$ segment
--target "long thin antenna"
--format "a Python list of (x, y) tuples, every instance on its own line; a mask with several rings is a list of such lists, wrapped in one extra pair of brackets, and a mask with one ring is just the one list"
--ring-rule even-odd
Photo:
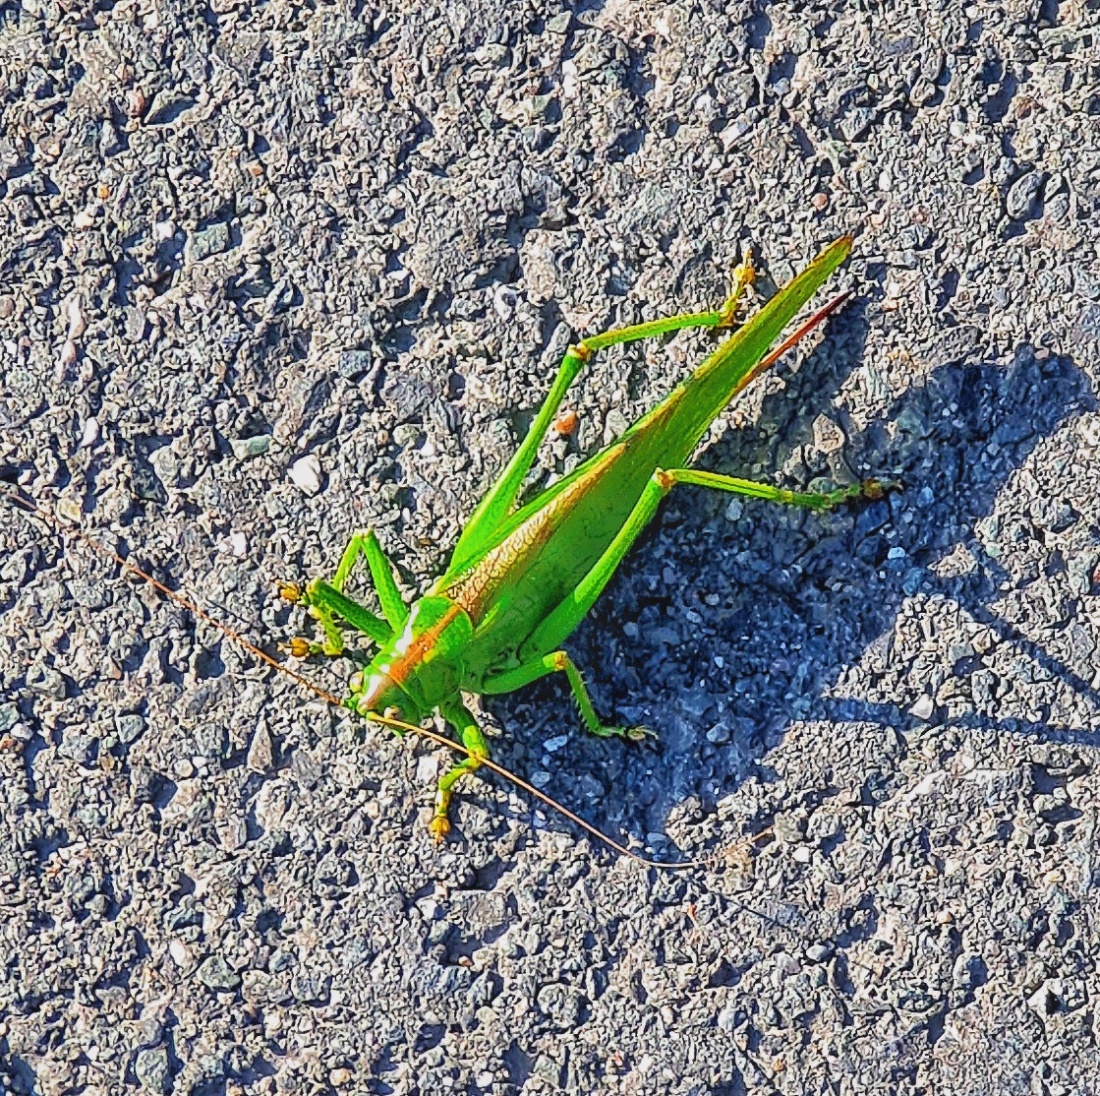
[[(645, 866), (660, 869), (683, 869), (703, 866), (724, 856), (724, 851), (704, 858), (675, 862), (656, 861), (641, 856), (601, 831), (569, 809), (517, 775), (489, 758), (482, 756), (479, 764), (506, 778), (519, 788), (551, 807), (567, 819), (621, 854)], [(469, 756), (471, 752), (463, 744), (455, 742), (434, 731), (382, 715), (371, 713), (366, 718), (371, 721), (394, 729), (416, 733), (427, 739)]]
[[(346, 709), (338, 697), (282, 663), (231, 627), (179, 593), (171, 589), (139, 567), (69, 522), (57, 517), (5, 485), (0, 485), (3, 495), (18, 508), (41, 519), (55, 532), (72, 537), (90, 548), (99, 555), (116, 563), (126, 572), (144, 581), (173, 602), (210, 625), (260, 661), (293, 680), (296, 684), (336, 707)], [(547, 794), (489, 758), (481, 758), (481, 764), (556, 811), (590, 835), (622, 855), (647, 867), (665, 870), (682, 870), (701, 866), (718, 858), (721, 854), (706, 858), (674, 862), (657, 861), (641, 856), (582, 818)], [(406, 733), (411, 733), (468, 757), (471, 753), (465, 746), (429, 729), (379, 714), (371, 714), (366, 717), (372, 722)]]
[[(228, 625), (104, 545), (73, 524), (46, 511), (8, 485), (2, 483), (0, 490), (11, 503), (24, 511), (41, 519), (55, 532), (78, 540), (103, 557), (117, 563), (123, 570), (147, 583), (170, 600), (213, 627), (254, 657), (292, 680), (298, 685), (337, 708), (346, 708), (338, 697), (282, 663)], [(705, 866), (723, 858), (726, 850), (720, 850), (707, 857), (675, 862), (653, 860), (642, 856), (603, 832), (545, 793), (495, 761), (484, 757), (479, 760), (482, 766), (509, 780), (515, 786), (556, 811), (588, 834), (620, 854), (644, 866), (664, 870), (681, 870)], [(776, 348), (766, 355), (746, 376), (739, 387), (744, 388), (774, 364), (777, 360), (851, 297), (851, 291), (844, 291), (816, 312)], [(379, 714), (369, 714), (367, 720), (406, 733), (411, 733), (467, 757), (472, 754), (465, 746), (432, 730)]]
[(50, 513), (4, 484), (3, 493), (13, 504), (44, 521), (54, 531), (75, 538), (102, 556), (118, 564), (123, 570), (147, 583), (172, 601), (212, 626), (259, 660), (271, 666), (326, 701), (337, 706), (342, 706), (340, 700), (335, 696), (283, 664), (229, 626), (123, 557), (69, 522)]

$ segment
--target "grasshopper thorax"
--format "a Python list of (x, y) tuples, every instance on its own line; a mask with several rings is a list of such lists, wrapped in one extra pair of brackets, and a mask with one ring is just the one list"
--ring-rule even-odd
[(462, 655), (473, 633), (473, 626), (466, 612), (448, 597), (427, 596), (414, 604), (403, 626), (381, 649), (365, 670), (352, 678), (348, 704), (361, 714), (386, 714), (414, 723), (423, 719), (444, 699), (457, 691), (461, 677)]

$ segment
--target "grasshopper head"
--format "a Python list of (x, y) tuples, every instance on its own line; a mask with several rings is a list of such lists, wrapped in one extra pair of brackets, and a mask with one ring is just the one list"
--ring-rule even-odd
[(413, 697), (392, 679), (386, 669), (379, 665), (380, 655), (363, 672), (353, 675), (350, 685), (349, 705), (362, 715), (375, 714), (383, 715), (413, 723), (419, 723), (427, 714)]
[(387, 714), (417, 724), (430, 713), (440, 701), (456, 692), (459, 683), (462, 657), (473, 630), (469, 617), (457, 604), (445, 597), (430, 596), (421, 599), (413, 606), (401, 632), (396, 634), (378, 653), (366, 669), (352, 678), (348, 705), (361, 714)]

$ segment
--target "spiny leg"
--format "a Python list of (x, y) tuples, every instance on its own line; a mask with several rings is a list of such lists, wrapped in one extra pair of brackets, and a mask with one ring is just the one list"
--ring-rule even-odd
[[(307, 605), (311, 614), (320, 622), (325, 638), (322, 644), (311, 643), (303, 638), (295, 638), (286, 646), (289, 651), (300, 658), (310, 654), (341, 655), (344, 645), (343, 636), (335, 618), (339, 617), (377, 643), (383, 644), (391, 638), (394, 631), (403, 625), (408, 613), (394, 579), (392, 567), (371, 529), (354, 533), (346, 547), (331, 583), (316, 579), (311, 581), (304, 590), (294, 584), (284, 584), (279, 590), (285, 599)], [(382, 619), (345, 595), (342, 588), (360, 555), (365, 557), (386, 618)]]
[(479, 549), (509, 515), (542, 441), (553, 422), (565, 393), (595, 352), (610, 346), (632, 342), (692, 327), (721, 328), (732, 326), (737, 307), (746, 287), (752, 283), (755, 273), (750, 251), (746, 251), (744, 260), (734, 270), (730, 295), (719, 310), (674, 316), (618, 329), (586, 338), (568, 348), (550, 390), (525, 438), (498, 479), (479, 504), (467, 523), (454, 552), (449, 569), (453, 571), (478, 554)]
[(661, 501), (677, 483), (689, 483), (816, 510), (826, 510), (855, 497), (880, 498), (891, 485), (871, 480), (826, 492), (795, 492), (743, 479), (686, 468), (655, 471), (627, 520), (603, 554), (570, 595), (547, 616), (527, 641), (525, 649), (537, 651), (557, 648), (587, 614), (637, 537), (653, 517)]
[(730, 294), (719, 310), (699, 313), (683, 314), (629, 326), (585, 338), (568, 352), (578, 352), (583, 362), (587, 362), (593, 353), (610, 346), (622, 344), (692, 327), (712, 328), (724, 328), (733, 324), (737, 307), (746, 288), (751, 285), (755, 277), (755, 268), (752, 263), (751, 251), (746, 251), (745, 259), (733, 270)]
[(874, 500), (883, 497), (887, 490), (893, 487), (892, 483), (870, 479), (822, 492), (796, 492), (749, 480), (690, 468), (665, 471), (659, 469), (654, 478), (662, 476), (671, 480), (664, 493), (677, 483), (698, 485), (790, 505), (821, 511), (832, 509), (849, 500), (862, 497)]
[(553, 672), (563, 672), (566, 676), (585, 725), (589, 732), (602, 737), (620, 737), (636, 741), (654, 733), (644, 728), (607, 727), (598, 717), (579, 671), (567, 653), (562, 650), (556, 650), (542, 657), (488, 679), (481, 687), (484, 694), (506, 693), (515, 690)]
[(361, 555), (365, 557), (386, 620), (395, 631), (403, 626), (408, 616), (408, 611), (394, 578), (392, 565), (386, 556), (372, 528), (355, 532), (350, 539), (332, 580), (332, 586), (341, 593), (350, 572)]
[(473, 716), (459, 700), (440, 704), (439, 709), (445, 720), (457, 730), (464, 745), (470, 752), (469, 756), (449, 769), (438, 781), (434, 810), (429, 829), (437, 842), (442, 841), (450, 831), (451, 827), (448, 815), (453, 786), (464, 774), (472, 772), (479, 768), (482, 760), (489, 755), (488, 742)]

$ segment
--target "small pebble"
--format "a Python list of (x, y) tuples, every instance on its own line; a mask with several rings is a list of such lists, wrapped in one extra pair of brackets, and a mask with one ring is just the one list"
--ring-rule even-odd
[(424, 754), (417, 758), (416, 783), (421, 784), (430, 784), (435, 782), (440, 772), (440, 760), (435, 754)]
[(342, 351), (337, 360), (337, 372), (346, 379), (351, 380), (364, 375), (373, 367), (374, 357), (372, 351), (360, 349)]
[(79, 296), (75, 296), (69, 299), (67, 307), (68, 325), (68, 339), (73, 340), (80, 338), (86, 330), (87, 324), (83, 314)]
[(114, 722), (117, 737), (122, 744), (128, 745), (135, 741), (144, 731), (146, 724), (144, 717), (135, 713), (117, 715)]
[(99, 740), (93, 736), (67, 729), (58, 752), (63, 756), (74, 761), (82, 767), (91, 769), (94, 765), (99, 749)]
[(723, 722), (720, 722), (711, 727), (706, 733), (706, 739), (713, 744), (718, 745), (727, 744), (730, 740), (731, 734), (731, 730), (729, 726)]
[(167, 1093), (171, 1088), (170, 1060), (167, 1048), (163, 1046), (140, 1049), (134, 1058), (134, 1074), (143, 1089), (151, 1093)]
[(250, 771), (261, 774), (268, 772), (272, 769), (274, 761), (274, 746), (265, 722), (261, 719), (253, 735), (246, 759), (246, 766)]
[(62, 368), (66, 368), (71, 365), (77, 360), (79, 353), (75, 340), (67, 339), (62, 345), (58, 358), (58, 365)]
[(171, 957), (178, 967), (185, 969), (189, 967), (192, 961), (192, 956), (190, 948), (182, 941), (178, 939), (172, 939), (169, 944), (168, 949)]
[(578, 423), (578, 417), (576, 411), (568, 410), (560, 413), (555, 420), (553, 424), (553, 428), (556, 433), (563, 436), (567, 436), (572, 435), (576, 431)]
[(269, 450), (272, 439), (270, 434), (263, 434), (246, 438), (230, 440), (230, 445), (235, 458), (240, 462), (264, 454)]
[(516, 291), (509, 286), (501, 285), (497, 289), (493, 296), (493, 305), (498, 316), (503, 320), (510, 320), (515, 310), (518, 298)]
[(83, 516), (83, 509), (81, 504), (77, 499), (67, 496), (59, 500), (56, 506), (56, 511), (61, 518), (71, 523), (76, 524), (80, 522)]
[(322, 483), (322, 470), (319, 458), (314, 454), (310, 454), (295, 461), (288, 470), (289, 477), (304, 494), (311, 497), (316, 495), (321, 491)]
[(813, 422), (812, 427), (815, 447), (821, 452), (827, 454), (837, 452), (843, 448), (846, 443), (846, 437), (839, 425), (826, 415), (820, 414)]
[(1034, 170), (1029, 170), (1013, 183), (1006, 194), (1005, 201), (1006, 211), (1009, 217), (1015, 220), (1026, 220), (1033, 212), (1043, 180), (1042, 175)]
[(198, 979), (211, 990), (230, 991), (240, 985), (241, 977), (229, 964), (222, 955), (215, 953), (203, 961), (198, 968), (197, 975)]
[(185, 258), (190, 262), (200, 262), (214, 255), (226, 252), (230, 249), (232, 241), (230, 226), (224, 222), (215, 223), (188, 236), (184, 249)]

